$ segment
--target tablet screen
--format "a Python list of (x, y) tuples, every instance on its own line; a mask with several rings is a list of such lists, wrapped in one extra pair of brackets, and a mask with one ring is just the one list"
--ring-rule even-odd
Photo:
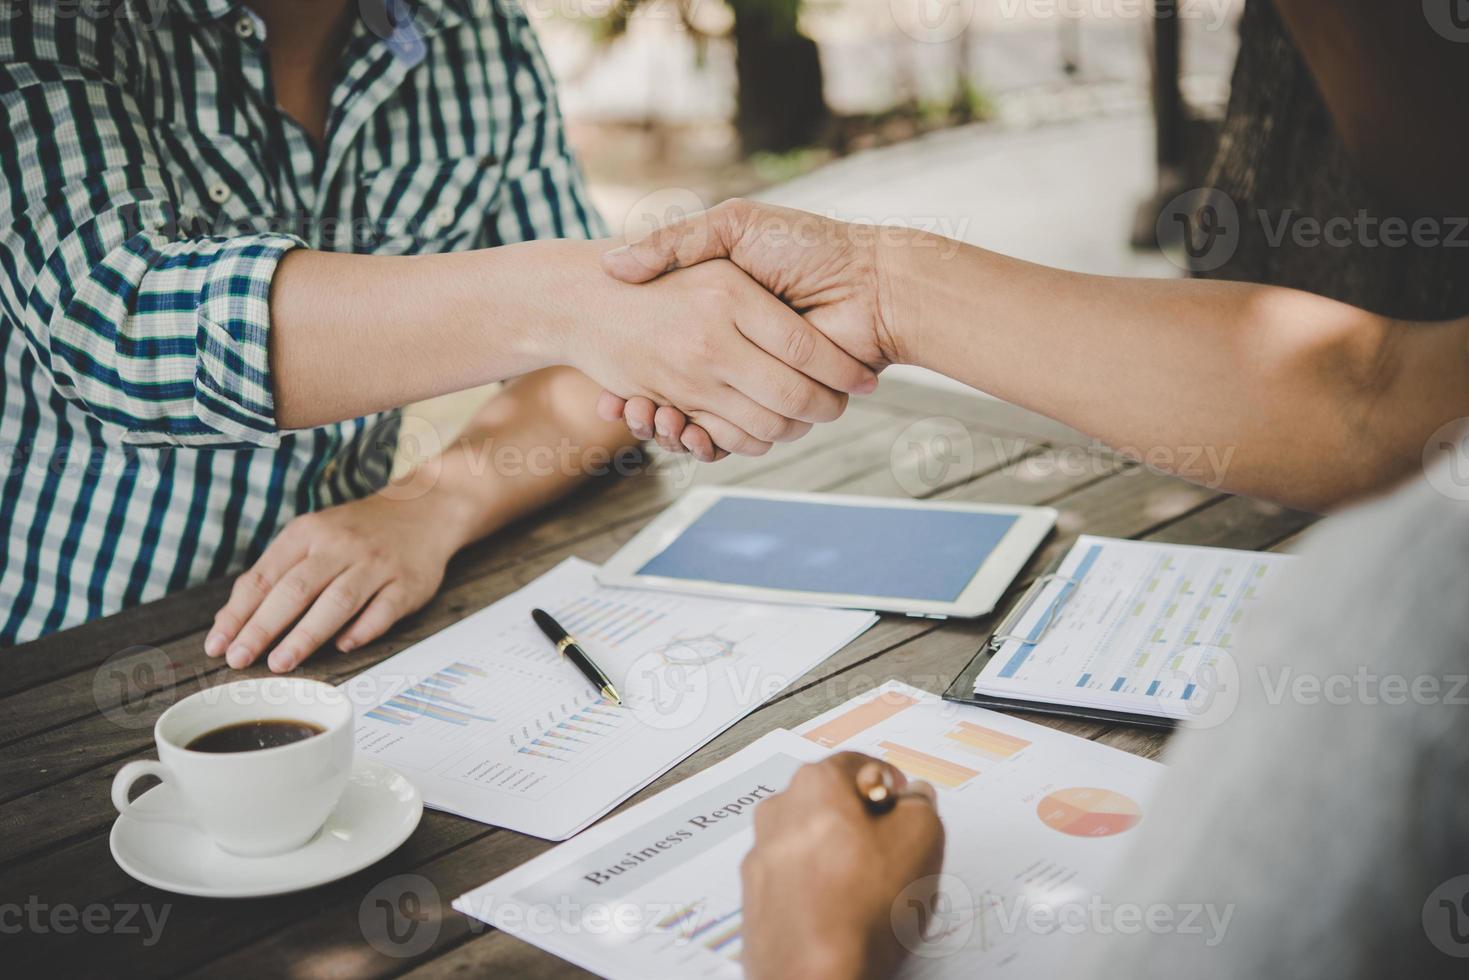
[(672, 543), (640, 568), (638, 574), (775, 589), (954, 602), (1016, 521), (1016, 515), (898, 507), (836, 505), (762, 498), (726, 497), (715, 502)]

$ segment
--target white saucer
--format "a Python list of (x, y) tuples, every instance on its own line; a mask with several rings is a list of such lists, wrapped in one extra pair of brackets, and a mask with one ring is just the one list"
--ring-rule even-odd
[[(418, 825), (423, 810), (421, 793), (406, 777), (375, 761), (358, 759), (342, 798), (316, 836), (302, 848), (273, 857), (240, 857), (221, 850), (202, 831), (186, 824), (146, 822), (120, 815), (110, 834), (111, 853), (120, 867), (136, 880), (172, 892), (203, 897), (234, 898), (267, 896), (303, 890), (347, 876), (378, 861), (402, 844)], [(143, 793), (133, 804), (140, 811), (170, 812), (180, 805), (172, 788), (165, 782)]]

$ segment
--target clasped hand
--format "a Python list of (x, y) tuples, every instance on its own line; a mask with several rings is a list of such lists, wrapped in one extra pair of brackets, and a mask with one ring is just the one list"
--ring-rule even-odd
[[(875, 372), (832, 342), (823, 332), (729, 261), (712, 256), (685, 269), (663, 268), (667, 274), (647, 285), (621, 285), (600, 277), (587, 288), (603, 292), (596, 323), (581, 322), (571, 356), (573, 365), (622, 397), (673, 407), (722, 449), (744, 455), (761, 455), (775, 442), (792, 441), (809, 430), (812, 423), (832, 421), (842, 413), (849, 393), (867, 393), (877, 386)], [(571, 296), (573, 306), (585, 306)]]
[[(660, 282), (730, 263), (769, 293), (770, 300), (804, 323), (806, 333), (792, 325), (782, 328), (801, 343), (787, 342), (783, 351), (761, 343), (762, 347), (812, 378), (850, 393), (865, 393), (875, 386), (875, 374), (902, 356), (889, 325), (892, 320), (875, 230), (789, 209), (735, 200), (670, 224), (639, 241), (608, 252), (602, 259), (603, 271), (627, 284)], [(763, 452), (770, 441), (735, 417), (712, 411), (686, 412), (677, 400), (610, 384), (599, 400), (598, 413), (608, 421), (623, 419), (635, 437), (656, 440), (666, 451), (690, 453), (706, 462), (720, 457), (724, 451), (746, 454), (752, 448)], [(817, 370), (833, 359), (827, 348), (870, 369), (870, 385), (841, 387)], [(779, 433), (790, 438), (810, 428), (786, 426)], [(600, 380), (607, 374), (588, 371)], [(805, 421), (827, 421), (806, 415)]]

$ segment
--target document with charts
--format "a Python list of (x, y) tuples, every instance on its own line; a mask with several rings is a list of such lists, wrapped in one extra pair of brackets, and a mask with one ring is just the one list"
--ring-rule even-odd
[(454, 907), (605, 977), (739, 978), (744, 939), (739, 866), (753, 843), (753, 812), (759, 801), (785, 788), (798, 767), (836, 750), (854, 750), (888, 759), (911, 776), (933, 782), (947, 833), (944, 873), (934, 919), (926, 935), (894, 923), (909, 938), (911, 954), (902, 975), (923, 980), (971, 980), (976, 977), (1047, 978), (1064, 975), (1078, 930), (1054, 928), (1058, 917), (1091, 914), (1144, 822), (1163, 766), (1127, 753), (982, 708), (954, 705), (901, 683), (891, 683), (789, 732), (772, 732), (742, 752), (454, 901)]
[[(579, 831), (866, 630), (877, 619), (872, 613), (747, 603), (602, 587), (594, 581), (595, 565), (570, 558), (533, 583), (341, 685), (358, 709), (356, 751), (398, 769), (415, 782), (429, 806), (543, 838), (559, 841)], [(533, 607), (543, 607), (570, 631), (625, 698), (622, 707), (604, 700), (530, 620)]]
[(1082, 536), (1016, 622), (1003, 626), (1007, 636), (975, 680), (974, 693), (1003, 698), (1092, 707), (1184, 720), (1205, 718), (1215, 696), (1239, 680), (1232, 651), (1252, 611), (1293, 557), (1287, 555)]

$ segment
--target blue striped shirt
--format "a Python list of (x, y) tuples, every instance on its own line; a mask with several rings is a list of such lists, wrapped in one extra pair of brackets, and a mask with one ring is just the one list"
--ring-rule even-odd
[(0, 516), (0, 643), (8, 646), (239, 569), (255, 559), (292, 516), (369, 494), (386, 480), (396, 442), (398, 415), (385, 413), (309, 430), (281, 432), (275, 423), (268, 347), (270, 282), (280, 257), (293, 248), (387, 254), (446, 252), (545, 237), (592, 237), (603, 234), (566, 141), (548, 69), (525, 16), (502, 0), (363, 0), (337, 73), (322, 150), (275, 106), (263, 23), (243, 5), (227, 0), (116, 0), (115, 4), (11, 4), (0, 18)]

